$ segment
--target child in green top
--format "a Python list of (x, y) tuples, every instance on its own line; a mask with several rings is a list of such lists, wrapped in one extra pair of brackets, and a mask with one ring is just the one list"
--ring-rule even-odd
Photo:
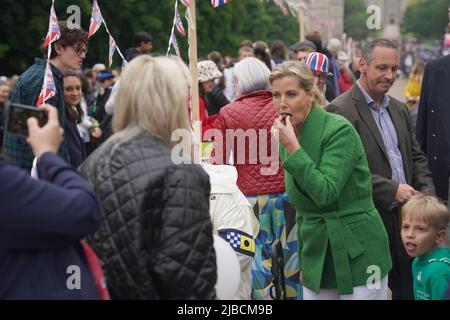
[(450, 213), (448, 209), (434, 197), (422, 195), (416, 195), (409, 200), (403, 207), (401, 211), (402, 222), (401, 233), (402, 240), (408, 255), (415, 258), (412, 266), (414, 293), (415, 300), (442, 300), (449, 284), (450, 278), (450, 248), (441, 247), (445, 239), (447, 226), (450, 220)]

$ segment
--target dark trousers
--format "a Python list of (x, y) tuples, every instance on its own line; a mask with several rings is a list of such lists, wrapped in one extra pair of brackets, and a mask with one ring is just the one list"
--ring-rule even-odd
[(414, 300), (413, 289), (412, 268), (412, 258), (408, 256), (402, 242), (400, 233), (401, 229), (399, 211), (397, 207), (390, 210), (389, 215), (381, 215), (388, 234), (390, 251), (393, 266), (389, 274), (388, 285), (392, 292), (392, 300)]

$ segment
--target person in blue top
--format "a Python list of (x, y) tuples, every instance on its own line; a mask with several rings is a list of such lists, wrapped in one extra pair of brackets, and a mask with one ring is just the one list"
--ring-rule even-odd
[(450, 280), (450, 249), (447, 247), (442, 247), (446, 234), (446, 229), (450, 219), (450, 213), (448, 209), (434, 197), (423, 195), (416, 195), (409, 200), (402, 208), (401, 213), (402, 222), (401, 227), (401, 234), (402, 240), (408, 255), (415, 258), (412, 265), (414, 296), (415, 300), (439, 300), (443, 299)]
[(40, 129), (35, 118), (28, 119), (29, 136), (28, 141), (37, 159), (37, 167), (40, 180), (32, 179), (28, 172), (0, 157), (0, 299), (100, 299), (83, 250), (79, 241), (97, 229), (100, 224), (100, 209), (96, 197), (84, 179), (80, 177), (74, 168), (65, 162), (56, 154), (63, 140), (63, 130), (59, 125), (57, 109), (48, 105), (44, 105), (39, 108), (48, 113), (48, 123)]

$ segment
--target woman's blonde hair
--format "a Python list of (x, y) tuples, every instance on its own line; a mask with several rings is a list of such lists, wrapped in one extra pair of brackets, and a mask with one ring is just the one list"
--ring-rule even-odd
[(408, 214), (413, 217), (419, 221), (423, 222), (430, 225), (434, 227), (438, 230), (445, 230), (450, 222), (450, 213), (446, 206), (440, 202), (437, 198), (431, 196), (421, 195), (416, 195), (411, 198), (401, 209), (401, 216), (403, 220), (406, 214)]
[(415, 63), (415, 64), (412, 68), (411, 72), (410, 73), (411, 78), (415, 79), (416, 81), (421, 82), (425, 71), (425, 62), (420, 60)]
[(132, 60), (126, 67), (121, 77), (116, 103), (117, 107), (112, 121), (113, 131), (121, 133), (121, 137), (125, 140), (134, 136), (143, 131), (147, 131), (160, 137), (169, 144), (173, 144), (171, 140), (172, 132), (177, 129), (190, 129), (187, 106), (188, 98), (188, 91), (190, 84), (190, 76), (188, 68), (181, 60), (170, 57), (153, 57), (144, 55)]
[(271, 73), (269, 77), (269, 81), (271, 86), (275, 80), (288, 76), (293, 76), (297, 78), (299, 83), (300, 88), (301, 88), (307, 92), (312, 92), (314, 95), (313, 103), (323, 106), (325, 102), (318, 88), (314, 84), (314, 75), (307, 65), (303, 62), (297, 61), (289, 61), (281, 64), (276, 67)]

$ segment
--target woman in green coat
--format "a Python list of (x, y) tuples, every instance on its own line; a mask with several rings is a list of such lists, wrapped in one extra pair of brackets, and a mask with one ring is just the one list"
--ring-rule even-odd
[(280, 116), (273, 122), (273, 134), (279, 135), (280, 155), (285, 173), (286, 190), (290, 200), (297, 212), (299, 251), (305, 300), (326, 299), (387, 299), (387, 275), (391, 267), (391, 263), (387, 234), (372, 199), (372, 191), (371, 178), (365, 153), (359, 137), (350, 122), (338, 115), (327, 113), (322, 107), (322, 99), (318, 90), (314, 86), (314, 75), (304, 63), (292, 61), (278, 66), (270, 75), (270, 82), (272, 86), (274, 106)]

